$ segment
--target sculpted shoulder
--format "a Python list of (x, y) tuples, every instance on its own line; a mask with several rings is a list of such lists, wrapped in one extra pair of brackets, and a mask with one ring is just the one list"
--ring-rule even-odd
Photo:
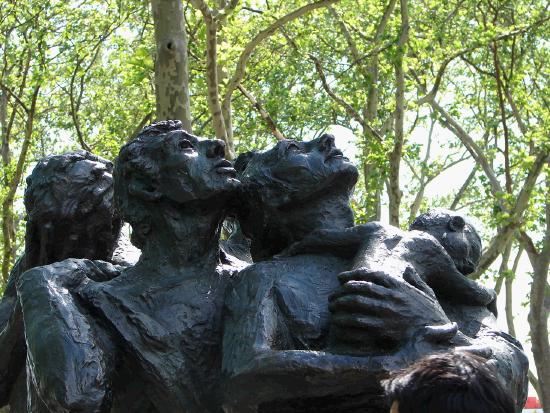
[(33, 268), (22, 274), (17, 284), (18, 289), (31, 287), (39, 279), (43, 279), (52, 281), (54, 280), (65, 287), (75, 286), (86, 279), (97, 281), (105, 281), (110, 280), (119, 276), (122, 268), (100, 260), (76, 259), (71, 258), (66, 260), (43, 266)]

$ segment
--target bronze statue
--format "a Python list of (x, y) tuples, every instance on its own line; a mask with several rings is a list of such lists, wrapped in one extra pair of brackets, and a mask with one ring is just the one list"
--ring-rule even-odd
[[(232, 168), (221, 141), (200, 139), (182, 130), (179, 121), (161, 121), (147, 127), (122, 148), (114, 168), (114, 198), (120, 218), (111, 211), (80, 219), (79, 226), (65, 229), (67, 237), (47, 235), (43, 244), (27, 240), (29, 255), (49, 258), (32, 262), (31, 269), (13, 279), (10, 295), (21, 304), (0, 336), (0, 344), (17, 350), (19, 364), (11, 365), (8, 358), (1, 359), (10, 374), (0, 373), (0, 394), (7, 400), (26, 355), (26, 405), (13, 411), (53, 412), (64, 411), (99, 412), (264, 412), (386, 412), (380, 381), (425, 355), (451, 351), (468, 351), (484, 357), (488, 365), (494, 365), (519, 408), (525, 398), (527, 362), (518, 342), (495, 328), (495, 293), (467, 278), (479, 261), (482, 241), (466, 218), (452, 211), (435, 210), (419, 216), (407, 232), (376, 222), (355, 226), (349, 200), (358, 176), (357, 170), (335, 145), (334, 137), (327, 134), (307, 142), (281, 141), (270, 150), (242, 154)], [(122, 219), (132, 225), (131, 242), (143, 252), (138, 262), (124, 268), (98, 259), (112, 260), (112, 250)], [(221, 224), (227, 216), (234, 233), (220, 249)], [(77, 206), (69, 203), (67, 211), (91, 212), (92, 204), (84, 202)], [(91, 193), (108, 194), (108, 180)], [(70, 231), (80, 234), (90, 224), (94, 230), (72, 240)], [(85, 245), (103, 245), (92, 254)], [(37, 227), (41, 231), (58, 231), (46, 225)], [(108, 234), (102, 226), (113, 217)], [(224, 249), (242, 259), (234, 260)]]
[[(282, 141), (268, 151), (245, 155), (239, 173), (242, 184), (241, 224), (245, 234), (250, 237), (252, 256), (256, 262), (242, 271), (236, 286), (228, 295), (224, 342), (225, 407), (227, 412), (385, 412), (379, 381), (391, 371), (402, 367), (425, 354), (463, 348), (494, 358), (495, 362), (506, 365), (505, 370), (518, 372), (512, 385), (519, 404), (524, 396), (526, 359), (514, 340), (466, 334), (458, 330), (440, 304), (436, 294), (481, 310), (493, 305), (495, 294), (464, 278), (459, 258), (450, 245), (443, 246), (436, 237), (418, 232), (413, 236), (377, 223), (354, 228), (349, 199), (358, 172), (334, 145), (334, 137), (325, 135), (310, 142)], [(479, 248), (472, 244), (472, 261), (479, 257)], [(468, 241), (479, 241), (474, 232)], [(433, 267), (442, 266), (439, 273)]]
[[(226, 159), (222, 141), (200, 139), (183, 131), (179, 122), (168, 121), (154, 124), (144, 129), (139, 136), (123, 147), (116, 162), (114, 174), (116, 201), (122, 217), (132, 225), (132, 242), (143, 251), (135, 266), (123, 270), (117, 277), (107, 281), (92, 281), (93, 261), (70, 260), (29, 271), (22, 276), (18, 287), (25, 323), (29, 364), (38, 393), (51, 411), (82, 411), (197, 412), (220, 411), (216, 393), (221, 361), (221, 314), (224, 294), (235, 273), (219, 250), (219, 235), (227, 204), (239, 185), (231, 165)], [(46, 314), (41, 310), (47, 306), (54, 310)], [(45, 334), (42, 327), (46, 323), (51, 326)], [(67, 331), (67, 325), (75, 325), (75, 330)]]

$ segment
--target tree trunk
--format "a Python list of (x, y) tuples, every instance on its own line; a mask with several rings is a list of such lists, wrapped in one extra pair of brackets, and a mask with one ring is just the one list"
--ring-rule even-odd
[(2, 227), (4, 247), (2, 265), (2, 279), (7, 282), (12, 263), (15, 257), (15, 243), (16, 229), (13, 212), (13, 206), (17, 189), (21, 181), (32, 137), (35, 113), (37, 101), (41, 85), (37, 85), (33, 91), (30, 108), (26, 109), (26, 120), (24, 138), (14, 173), (8, 184), (8, 190), (2, 204)]
[[(548, 277), (550, 248), (545, 248), (546, 258), (540, 254), (537, 265), (532, 269), (534, 270), (530, 298), (530, 311), (528, 316), (532, 346), (532, 351), (535, 362), (544, 413), (550, 413), (550, 349), (548, 331), (548, 314), (545, 310), (544, 302), (545, 298), (548, 294), (547, 287), (547, 281)], [(548, 246), (550, 239), (546, 241)]]
[(390, 154), (389, 179), (389, 189), (388, 193), (389, 199), (389, 214), (390, 224), (399, 227), (399, 213), (402, 194), (399, 181), (400, 165), (404, 142), (404, 113), (405, 105), (404, 98), (405, 88), (404, 61), (406, 45), (409, 31), (408, 8), (407, 0), (401, 0), (401, 32), (398, 44), (398, 48), (395, 66), (396, 90), (395, 95), (396, 101), (394, 139), (394, 147)]
[(231, 159), (235, 158), (235, 153), (233, 141), (228, 139), (228, 136), (223, 115), (220, 98), (219, 87), (217, 53), (217, 36), (218, 24), (215, 18), (210, 15), (205, 15), (206, 35), (206, 77), (208, 89), (208, 95), (207, 99), (210, 112), (212, 116), (213, 127), (217, 138), (222, 140), (226, 143), (227, 153), (227, 157)]
[(544, 413), (550, 413), (550, 347), (548, 325), (548, 313), (546, 309), (545, 303), (550, 293), (548, 285), (548, 281), (550, 262), (550, 169), (548, 169), (546, 179), (546, 227), (542, 250), (537, 255), (532, 251), (529, 255), (533, 268), (533, 280), (531, 285), (530, 300), (530, 309), (528, 318), (532, 345), (532, 351), (535, 362), (543, 408)]
[(2, 163), (4, 167), (8, 165), (10, 161), (10, 151), (8, 139), (7, 126), (7, 113), (8, 97), (8, 93), (2, 89), (0, 89), (0, 122), (1, 144), (1, 150), (0, 148)]
[(185, 130), (192, 132), (189, 93), (188, 70), (188, 56), (187, 52), (188, 44), (187, 33), (185, 29), (182, 0), (151, 0), (152, 11), (155, 31), (155, 39), (157, 48), (155, 66), (155, 83), (157, 120), (177, 119), (181, 121)]

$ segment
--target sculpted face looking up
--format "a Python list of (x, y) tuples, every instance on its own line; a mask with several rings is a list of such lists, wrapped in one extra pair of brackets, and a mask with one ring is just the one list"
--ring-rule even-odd
[[(229, 161), (225, 160), (225, 144), (218, 140), (199, 139), (181, 129), (181, 123), (174, 121), (164, 121), (152, 125), (144, 129), (139, 136), (121, 149), (115, 172), (115, 182), (118, 207), (125, 218), (133, 227), (132, 242), (141, 248), (157, 213), (164, 216), (163, 211), (158, 211), (158, 201), (176, 209), (184, 205), (191, 207), (196, 206), (215, 197), (220, 200), (233, 193), (239, 185), (239, 181), (235, 179), (236, 173)], [(216, 202), (223, 207), (225, 202)]]
[[(279, 206), (302, 202), (316, 196), (322, 196), (327, 191), (341, 190), (349, 193), (357, 179), (357, 170), (335, 145), (335, 141), (332, 135), (325, 134), (314, 140), (301, 142), (290, 140), (279, 141), (273, 148), (262, 152), (248, 153), (241, 156), (249, 159), (242, 171), (241, 180), (248, 185), (259, 187), (264, 202)], [(241, 164), (242, 159), (236, 163)]]
[(261, 152), (250, 152), (242, 155), (237, 159), (236, 164), (243, 187), (242, 192), (244, 204), (239, 216), (243, 230), (252, 240), (251, 250), (254, 260), (270, 257), (315, 229), (326, 228), (345, 228), (353, 225), (353, 215), (349, 205), (349, 199), (358, 175), (356, 167), (336, 148), (333, 136), (326, 134), (314, 140), (301, 142), (286, 140), (280, 141), (271, 149)]

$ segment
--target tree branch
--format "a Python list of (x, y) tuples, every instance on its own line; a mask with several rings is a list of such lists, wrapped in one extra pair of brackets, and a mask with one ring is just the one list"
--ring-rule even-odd
[(368, 131), (380, 142), (382, 142), (382, 138), (377, 131), (373, 129), (371, 125), (367, 123), (359, 113), (349, 104), (345, 100), (339, 96), (333, 91), (328, 83), (321, 64), (319, 60), (314, 56), (310, 54), (310, 58), (313, 62), (322, 83), (323, 88), (330, 97), (341, 106), (345, 109), (349, 116), (356, 120), (362, 127), (363, 129)]
[(252, 105), (258, 112), (270, 130), (277, 140), (284, 140), (284, 137), (277, 127), (274, 121), (267, 111), (263, 107), (260, 102), (258, 102), (252, 94), (241, 85), (239, 85), (238, 88), (243, 95), (247, 98)]
[(548, 16), (529, 25), (515, 28), (515, 29), (505, 33), (503, 33), (483, 42), (476, 42), (472, 45), (456, 52), (444, 60), (437, 73), (436, 78), (431, 90), (423, 97), (418, 100), (418, 104), (420, 105), (434, 99), (436, 95), (447, 67), (453, 60), (478, 48), (486, 46), (492, 43), (522, 34), (546, 22), (549, 18)]
[[(481, 258), (478, 268), (471, 278), (476, 279), (487, 269), (498, 256), (503, 247), (512, 237), (515, 230), (519, 229), (523, 213), (527, 207), (530, 198), (538, 177), (544, 165), (550, 158), (549, 149), (544, 150), (539, 153), (525, 180), (522, 188), (517, 196), (515, 204), (511, 209), (505, 208), (504, 210), (508, 212), (508, 218), (506, 223), (499, 228), (496, 236), (492, 239), (491, 243)], [(523, 244), (530, 258), (534, 255), (531, 253), (533, 245)]]
[(442, 117), (441, 122), (456, 135), (470, 153), (476, 162), (481, 166), (489, 180), (490, 185), (492, 189), (493, 194), (503, 192), (501, 186), (491, 165), (487, 159), (482, 149), (477, 145), (472, 137), (459, 125), (457, 121), (436, 102), (432, 98), (429, 102), (433, 109), (437, 111)]
[[(245, 75), (247, 63), (255, 49), (265, 40), (286, 24), (314, 10), (331, 5), (340, 0), (320, 0), (306, 5), (278, 19), (265, 29), (261, 31), (247, 44), (239, 57), (234, 73), (227, 85), (223, 100), (223, 106), (226, 107), (230, 106), (231, 97), (234, 91), (242, 81)], [(193, 0), (194, 3), (201, 0)]]
[(0, 80), (0, 87), (6, 92), (14, 98), (15, 100), (27, 114), (29, 113), (29, 109), (26, 105), (19, 97), (16, 93), (15, 93), (6, 85)]
[(468, 187), (475, 176), (478, 167), (477, 164), (476, 164), (470, 173), (457, 193), (449, 209), (452, 210), (456, 210), (458, 204), (465, 193)]

